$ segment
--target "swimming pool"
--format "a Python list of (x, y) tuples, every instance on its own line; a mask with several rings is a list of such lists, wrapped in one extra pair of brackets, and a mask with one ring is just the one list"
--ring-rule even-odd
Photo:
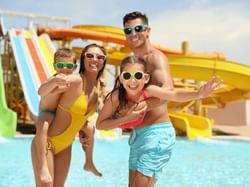
[[(156, 187), (246, 187), (250, 185), (250, 158), (249, 154), (250, 148), (250, 142), (234, 140), (203, 140), (189, 141), (178, 137), (172, 159), (160, 178)], [(114, 141), (100, 140), (96, 140), (95, 146), (94, 159), (97, 167), (103, 174), (102, 178), (96, 177), (89, 173), (82, 170), (84, 158), (79, 141), (75, 142), (73, 148), (73, 154), (70, 171), (69, 175), (67, 179), (66, 187), (127, 187), (128, 167), (128, 156), (129, 148), (127, 144), (127, 138), (122, 138)], [(0, 187), (35, 187), (31, 162), (30, 151), (31, 138), (18, 138), (6, 140), (1, 138), (0, 141)]]

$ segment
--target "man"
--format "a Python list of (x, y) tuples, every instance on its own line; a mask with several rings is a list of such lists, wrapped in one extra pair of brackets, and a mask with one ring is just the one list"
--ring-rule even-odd
[[(172, 79), (170, 75), (169, 65), (167, 57), (160, 51), (152, 46), (150, 40), (149, 36), (151, 30), (148, 24), (148, 19), (146, 15), (139, 12), (132, 12), (125, 15), (123, 19), (124, 32), (128, 43), (134, 55), (144, 58), (147, 63), (149, 71), (151, 75), (151, 84), (157, 85), (166, 89), (173, 89)], [(149, 187), (153, 186), (156, 182), (157, 175), (161, 169), (157, 171), (158, 169), (153, 167), (153, 168), (147, 167), (152, 164), (152, 159), (138, 164), (143, 165), (144, 166), (131, 166), (135, 163), (129, 163), (129, 187), (137, 187), (142, 186)], [(167, 114), (167, 108), (166, 101), (159, 103), (159, 101), (157, 102), (157, 107), (153, 107), (156, 103), (154, 100), (149, 100), (147, 103), (148, 109), (143, 122), (140, 126), (140, 128), (148, 127), (158, 123), (166, 122), (170, 122), (170, 118)], [(171, 135), (173, 136), (170, 144), (174, 144), (175, 135)], [(136, 160), (131, 157), (133, 154), (131, 149), (130, 151), (130, 160)], [(167, 153), (165, 157), (170, 157), (171, 153)], [(143, 172), (143, 167), (150, 172)], [(140, 156), (135, 159), (139, 160), (144, 156)], [(161, 167), (162, 169), (165, 165)]]

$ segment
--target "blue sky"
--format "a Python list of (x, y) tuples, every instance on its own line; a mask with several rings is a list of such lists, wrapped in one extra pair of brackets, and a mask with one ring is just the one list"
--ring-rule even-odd
[[(122, 17), (127, 13), (136, 10), (146, 13), (149, 18), (149, 24), (152, 29), (151, 36), (151, 40), (153, 44), (159, 45), (173, 49), (180, 50), (182, 41), (189, 41), (191, 51), (196, 52), (220, 52), (224, 53), (227, 59), (237, 62), (250, 65), (250, 1), (246, 0), (190, 0), (157, 0), (153, 1), (145, 0), (92, 0), (30, 0), (1, 0), (0, 6), (0, 10), (4, 10), (33, 13), (50, 16), (65, 17), (70, 19), (71, 21), (67, 26), (79, 24), (96, 24), (122, 27)], [(4, 17), (6, 27), (14, 27), (18, 25), (22, 22), (29, 22), (23, 18), (18, 20), (8, 17)]]

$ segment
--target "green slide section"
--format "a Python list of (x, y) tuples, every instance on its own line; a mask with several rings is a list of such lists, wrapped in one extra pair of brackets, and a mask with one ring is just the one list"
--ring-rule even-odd
[(16, 133), (17, 117), (16, 113), (9, 109), (7, 106), (6, 102), (4, 85), (3, 78), (3, 72), (2, 68), (1, 55), (0, 57), (0, 136), (7, 137), (13, 137), (15, 134)]

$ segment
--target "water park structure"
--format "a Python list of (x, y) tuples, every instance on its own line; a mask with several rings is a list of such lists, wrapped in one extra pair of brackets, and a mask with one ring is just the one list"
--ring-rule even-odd
[[(101, 25), (78, 25), (71, 27), (52, 27), (42, 26), (36, 27), (32, 24), (26, 29), (18, 29), (14, 28), (7, 30), (4, 28), (3, 18), (1, 18), (1, 39), (3, 42), (3, 51), (1, 51), (1, 60), (0, 74), (4, 76), (0, 78), (0, 135), (7, 136), (14, 136), (17, 120), (34, 121), (38, 113), (38, 108), (39, 98), (37, 94), (37, 90), (41, 83), (54, 73), (53, 66), (53, 54), (58, 47), (67, 46), (72, 47), (79, 56), (83, 47), (74, 46), (74, 41), (79, 39), (86, 42), (93, 41), (100, 43), (105, 47), (108, 53), (108, 63), (113, 66), (116, 71), (114, 76), (117, 76), (120, 60), (130, 53), (125, 37), (121, 28)], [(220, 89), (206, 99), (183, 103), (178, 103), (172, 102), (168, 104), (171, 119), (177, 131), (185, 135), (187, 138), (192, 139), (199, 137), (206, 137), (210, 138), (212, 134), (213, 119), (208, 118), (208, 109), (213, 108), (222, 108), (229, 102), (247, 99), (250, 99), (250, 67), (229, 60), (221, 53), (194, 53), (190, 51), (188, 42), (182, 42), (182, 51), (174, 50), (156, 45), (169, 59), (171, 73), (174, 83), (176, 89), (197, 89), (202, 82), (207, 80), (213, 76), (219, 76), (224, 82), (224, 87)], [(103, 136), (115, 136), (114, 132), (103, 132)]]

